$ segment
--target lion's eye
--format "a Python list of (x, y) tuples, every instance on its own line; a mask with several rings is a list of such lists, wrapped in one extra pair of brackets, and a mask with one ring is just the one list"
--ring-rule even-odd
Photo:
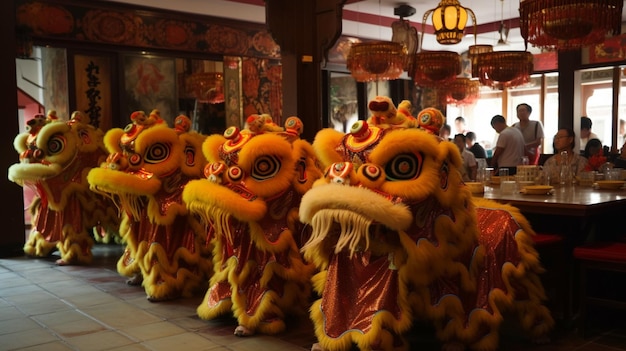
[(270, 155), (265, 155), (267, 156), (262, 156), (256, 159), (253, 168), (251, 172), (251, 177), (256, 180), (261, 181), (269, 179), (275, 176), (279, 171), (281, 166), (281, 162), (277, 157)]
[(385, 166), (386, 177), (388, 181), (392, 181), (409, 180), (417, 178), (420, 174), (423, 160), (421, 155), (409, 153), (404, 154), (400, 154), (396, 156), (389, 162)]
[(154, 164), (161, 162), (169, 157), (170, 149), (168, 145), (163, 143), (156, 143), (152, 145), (147, 151), (143, 160), (147, 163)]
[(56, 155), (61, 153), (65, 150), (66, 141), (65, 137), (59, 134), (60, 135), (54, 135), (48, 140), (47, 145), (47, 151), (49, 155)]

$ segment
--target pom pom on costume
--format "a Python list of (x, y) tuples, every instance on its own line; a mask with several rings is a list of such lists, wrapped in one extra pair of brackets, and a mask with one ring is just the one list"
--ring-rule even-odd
[[(542, 269), (531, 239), (533, 232), (528, 222), (516, 208), (487, 200), (474, 198), (460, 178), (461, 157), (454, 144), (440, 142), (437, 136), (418, 128), (400, 128), (358, 121), (348, 135), (329, 128), (318, 131), (313, 146), (319, 160), (326, 168), (325, 175), (303, 196), (299, 211), (300, 219), (312, 228), (311, 238), (302, 249), (306, 260), (314, 263), (319, 271), (311, 280), (319, 298), (310, 309), (319, 347), (324, 350), (350, 350), (354, 343), (362, 350), (407, 350), (409, 346), (403, 336), (415, 320), (428, 320), (434, 323), (438, 338), (449, 346), (455, 345), (477, 350), (497, 350), (498, 334), (504, 311), (517, 313), (524, 328), (534, 338), (545, 336), (554, 323), (549, 311), (542, 303), (545, 295), (538, 276)], [(344, 301), (359, 301), (353, 304)]]
[(419, 112), (417, 119), (419, 128), (423, 129), (434, 135), (439, 135), (439, 131), (445, 123), (445, 117), (441, 111), (435, 108), (429, 107)]
[(27, 121), (27, 132), (17, 135), (14, 141), (14, 146), (19, 155), (20, 163), (12, 165), (8, 171), (9, 179), (24, 187), (32, 188), (37, 196), (29, 208), (33, 214), (31, 219), (32, 229), (23, 250), (28, 256), (47, 257), (57, 248), (61, 257), (56, 263), (61, 264), (89, 264), (92, 259), (93, 234), (103, 242), (117, 236), (119, 219), (112, 202), (108, 199), (90, 191), (86, 176), (90, 169), (98, 166), (106, 157), (102, 131), (76, 117), (76, 112), (70, 121), (61, 121), (52, 110), (46, 118), (40, 114)]
[(368, 123), (376, 125), (387, 125), (395, 127), (408, 127), (413, 128), (417, 126), (417, 122), (416, 118), (412, 116), (410, 111), (412, 107), (410, 101), (404, 99), (401, 103), (401, 107), (398, 111), (393, 102), (389, 97), (381, 96), (376, 96), (368, 105), (371, 115), (368, 119)]
[(275, 334), (285, 329), (284, 317), (289, 313), (303, 314), (309, 306), (310, 282), (314, 267), (303, 260), (299, 249), (307, 238), (303, 237), (307, 231), (299, 221), (297, 213), (301, 197), (321, 175), (311, 145), (298, 137), (303, 125), (297, 117), (289, 117), (285, 124), (286, 131), (272, 132), (264, 131), (265, 123), (258, 124), (259, 115), (249, 117), (247, 127), (242, 130), (234, 126), (227, 129), (223, 135), (210, 135), (203, 144), (203, 152), (209, 163), (205, 168), (206, 179), (190, 181), (184, 189), (183, 198), (190, 211), (200, 217), (205, 225), (212, 224), (209, 235), (212, 239), (215, 272), (210, 281), (210, 286), (201, 305), (196, 309), (200, 318), (209, 320), (232, 312), (239, 322), (235, 335), (245, 336), (256, 333)]
[(134, 112), (131, 116), (132, 123), (124, 129), (115, 128), (108, 131), (105, 136), (105, 144), (109, 152), (106, 162), (89, 172), (88, 179), (91, 188), (109, 196), (115, 200), (123, 215), (120, 231), (125, 244), (125, 250), (117, 265), (118, 273), (132, 278), (129, 283), (142, 283), (149, 300), (156, 301), (190, 296), (206, 288), (206, 283), (212, 272), (212, 265), (204, 227), (188, 212), (181, 196), (184, 186), (192, 179), (202, 178), (205, 161), (201, 154), (201, 149), (205, 136), (189, 130), (189, 117), (177, 116), (175, 129), (168, 127), (155, 110), (147, 117), (143, 111)]
[(283, 131), (283, 128), (274, 123), (272, 117), (268, 114), (251, 114), (246, 120), (245, 124), (244, 129), (252, 133), (277, 132)]

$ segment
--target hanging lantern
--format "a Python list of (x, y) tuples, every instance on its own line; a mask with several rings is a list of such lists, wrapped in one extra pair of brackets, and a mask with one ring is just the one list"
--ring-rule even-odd
[(413, 78), (415, 84), (424, 87), (433, 87), (442, 85), (454, 80), (456, 76), (462, 72), (462, 62), (459, 53), (448, 51), (422, 51), (415, 54)]
[(479, 54), (475, 57), (477, 65), (477, 75), (481, 84), (487, 86), (500, 89), (508, 88), (518, 86), (528, 82), (533, 71), (533, 56), (530, 52), (524, 51), (492, 51)]
[(521, 0), (520, 5), (520, 32), (526, 43), (530, 42), (536, 47), (549, 50), (571, 50), (603, 42), (607, 35), (618, 35), (621, 31), (621, 21), (623, 5), (623, 0)]
[(478, 69), (479, 67), (478, 61), (479, 55), (485, 53), (493, 51), (493, 45), (486, 45), (482, 44), (480, 45), (476, 44), (468, 47), (468, 57), (470, 60), (472, 77), (476, 78), (479, 77)]
[(476, 22), (475, 16), (472, 10), (464, 7), (456, 0), (442, 0), (439, 4), (437, 8), (428, 10), (424, 15), (422, 23), (426, 23), (430, 14), (432, 13), (432, 21), (435, 32), (437, 42), (446, 45), (457, 44), (462, 40), (467, 22), (469, 13), (475, 26)]
[(375, 41), (373, 42), (365, 42), (352, 44), (346, 63), (348, 69), (353, 77), (359, 82), (365, 82), (381, 80), (391, 80), (398, 79), (404, 71), (404, 67), (406, 58), (406, 49), (402, 44), (389, 41)]
[(464, 77), (458, 77), (439, 89), (445, 100), (445, 103), (457, 105), (465, 105), (474, 103), (477, 98), (478, 98), (480, 90), (480, 84), (478, 80)]

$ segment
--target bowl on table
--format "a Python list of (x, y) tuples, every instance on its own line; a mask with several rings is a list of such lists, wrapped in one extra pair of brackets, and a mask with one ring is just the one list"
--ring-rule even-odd
[(522, 180), (518, 180), (517, 183), (519, 188), (523, 189), (524, 187), (529, 186), (535, 185), (535, 182), (533, 181)]
[(626, 181), (622, 180), (599, 180), (595, 183), (599, 189), (605, 189), (614, 190), (622, 188), (626, 183)]

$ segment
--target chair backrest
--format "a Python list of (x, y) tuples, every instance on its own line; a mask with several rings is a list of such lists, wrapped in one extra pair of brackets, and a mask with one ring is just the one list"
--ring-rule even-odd
[(543, 165), (547, 159), (554, 155), (555, 154), (544, 154), (542, 153), (539, 158), (538, 163), (538, 165)]

